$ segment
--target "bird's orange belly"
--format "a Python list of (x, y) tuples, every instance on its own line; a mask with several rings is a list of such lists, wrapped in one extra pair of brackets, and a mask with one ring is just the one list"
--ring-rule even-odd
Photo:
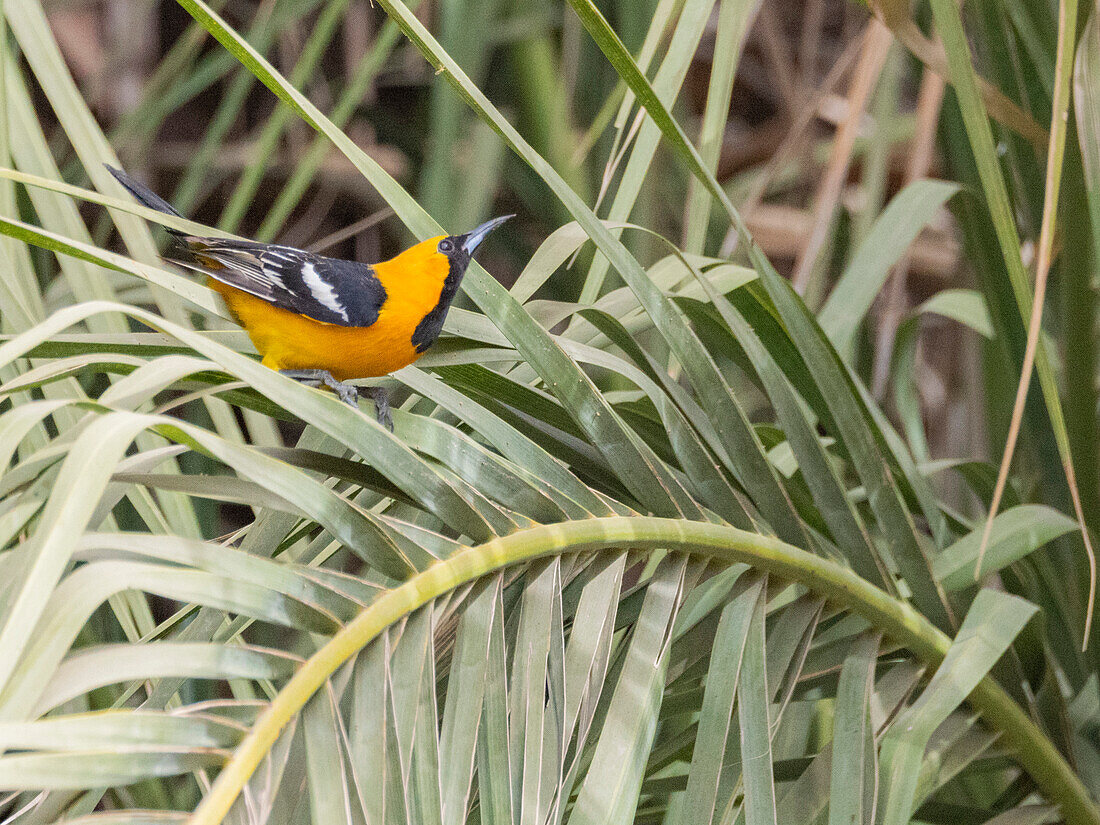
[(420, 356), (410, 339), (422, 315), (402, 310), (399, 305), (384, 305), (376, 322), (369, 327), (346, 327), (323, 323), (274, 306), (260, 299), (212, 279), (210, 285), (222, 295), (231, 311), (249, 334), (265, 365), (273, 369), (320, 369), (329, 371), (338, 381), (386, 375), (412, 363)]

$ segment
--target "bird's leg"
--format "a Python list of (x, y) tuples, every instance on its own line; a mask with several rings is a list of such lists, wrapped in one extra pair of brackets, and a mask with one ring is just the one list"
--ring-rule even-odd
[(284, 369), (279, 370), (280, 374), (310, 386), (319, 386), (322, 382), (322, 375), (326, 372), (318, 369), (300, 370), (295, 370)]
[(322, 384), (331, 388), (342, 401), (358, 410), (358, 388), (353, 385), (336, 380), (329, 371), (318, 369), (303, 369), (301, 370), (280, 370), (280, 373), (290, 378), (315, 386)]
[(363, 387), (359, 388), (360, 395), (368, 397), (374, 402), (376, 409), (376, 416), (379, 423), (392, 433), (394, 429), (389, 403), (387, 390), (383, 387), (376, 386), (374, 387)]
[(326, 370), (315, 369), (283, 370), (279, 372), (290, 378), (315, 386), (322, 384), (331, 388), (342, 401), (358, 409), (358, 398), (364, 396), (372, 400), (376, 408), (376, 415), (378, 422), (392, 432), (394, 428), (388, 398), (388, 392), (382, 387), (361, 387), (338, 381)]

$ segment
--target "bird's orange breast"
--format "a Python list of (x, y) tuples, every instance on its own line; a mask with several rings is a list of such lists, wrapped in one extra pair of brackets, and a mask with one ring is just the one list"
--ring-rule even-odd
[(208, 284), (221, 294), (232, 313), (249, 334), (265, 365), (273, 369), (326, 369), (338, 380), (383, 376), (406, 366), (421, 357), (411, 339), (416, 327), (438, 304), (449, 268), (448, 258), (437, 251), (438, 237), (412, 247), (389, 261), (374, 265), (375, 273), (386, 289), (386, 298), (374, 323), (367, 327), (348, 327), (324, 323), (275, 306), (257, 297), (212, 279)]

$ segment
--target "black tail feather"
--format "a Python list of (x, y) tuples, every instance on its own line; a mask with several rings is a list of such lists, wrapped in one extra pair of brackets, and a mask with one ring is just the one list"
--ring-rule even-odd
[[(147, 187), (134, 179), (119, 169), (106, 165), (107, 169), (134, 198), (147, 207), (178, 217), (183, 217), (174, 207)], [(170, 230), (177, 234), (181, 233)]]

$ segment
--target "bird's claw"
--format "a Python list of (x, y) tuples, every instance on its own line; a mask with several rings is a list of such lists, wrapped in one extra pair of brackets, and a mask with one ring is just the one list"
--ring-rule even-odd
[(359, 392), (355, 386), (341, 382), (337, 382), (333, 388), (340, 400), (352, 407), (358, 409)]
[(387, 391), (381, 387), (362, 388), (361, 393), (370, 398), (375, 403), (377, 421), (391, 433), (394, 431), (394, 426)]

